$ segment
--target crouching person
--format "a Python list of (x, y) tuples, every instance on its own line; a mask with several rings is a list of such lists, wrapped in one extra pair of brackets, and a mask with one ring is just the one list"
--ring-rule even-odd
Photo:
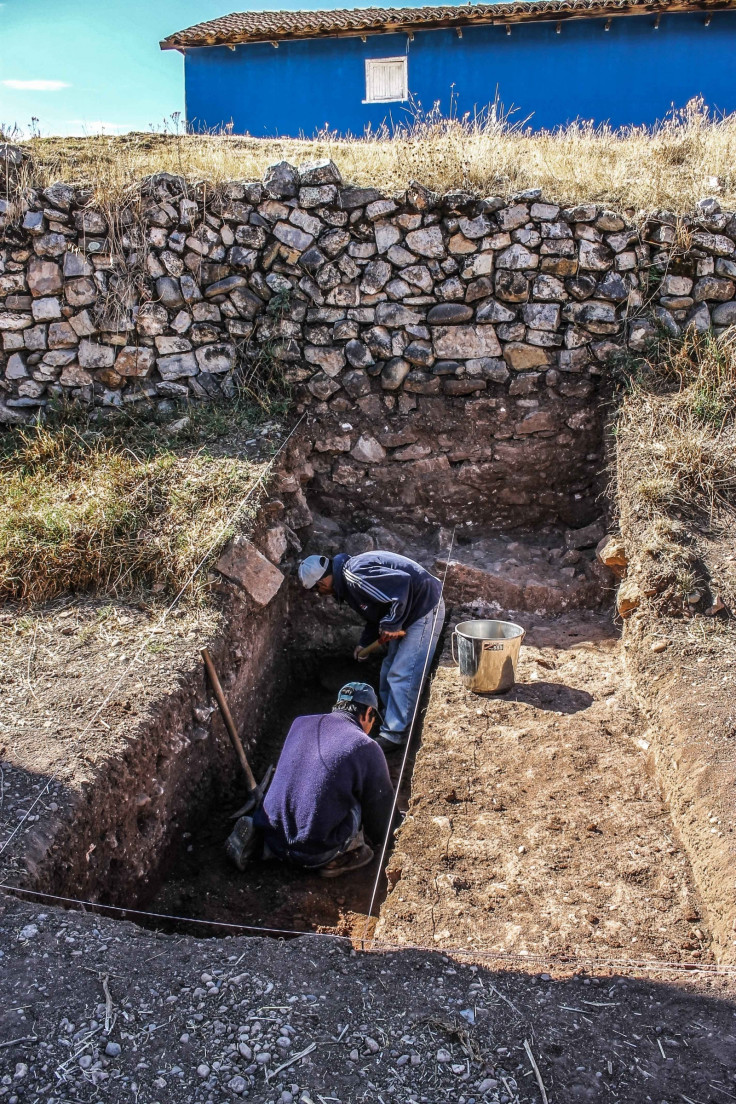
[(264, 857), (273, 856), (317, 872), (324, 878), (334, 878), (366, 866), (374, 857), (373, 845), (381, 845), (392, 817), (394, 794), (384, 754), (369, 735), (377, 714), (378, 701), (374, 689), (365, 683), (354, 682), (344, 685), (330, 714), (297, 717), (290, 728), (265, 800), (253, 818), (242, 817), (227, 843), (228, 853), (240, 870), (262, 845)]

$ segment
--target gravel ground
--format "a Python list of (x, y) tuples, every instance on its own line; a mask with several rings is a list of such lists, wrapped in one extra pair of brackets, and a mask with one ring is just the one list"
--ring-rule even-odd
[(215, 1104), (245, 1099), (276, 1104), (347, 1104), (359, 1101), (399, 1104), (538, 1102), (544, 1098), (529, 1056), (534, 1058), (550, 1104), (574, 1101), (685, 1102), (727, 1101), (736, 1095), (736, 991), (731, 978), (715, 975), (646, 978), (579, 975), (559, 979), (460, 963), (439, 952), (355, 953), (348, 941), (310, 935), (290, 942), (240, 938), (201, 940), (152, 932), (95, 915), (65, 912), (7, 898), (0, 900), (0, 949), (4, 995), (0, 1021), (0, 1099), (5, 1104), (60, 1104), (67, 1101), (185, 1102)]

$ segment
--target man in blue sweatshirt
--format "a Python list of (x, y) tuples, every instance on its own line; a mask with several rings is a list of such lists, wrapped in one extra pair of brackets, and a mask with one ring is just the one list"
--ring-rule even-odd
[(342, 553), (331, 559), (325, 556), (309, 556), (299, 564), (299, 577), (304, 587), (324, 596), (331, 595), (339, 602), (345, 602), (367, 622), (354, 653), (356, 659), (362, 649), (377, 640), (388, 645), (380, 676), (380, 697), (385, 712), (377, 742), (386, 755), (399, 750), (408, 738), (424, 679), (432, 659), (443, 624), (445, 611), (440, 581), (411, 559), (392, 552), (374, 551), (351, 557)]
[(394, 793), (384, 755), (368, 735), (377, 715), (378, 700), (371, 685), (355, 682), (343, 685), (331, 714), (296, 717), (289, 731), (264, 802), (253, 817), (241, 817), (226, 844), (227, 854), (241, 870), (262, 842), (264, 858), (275, 857), (318, 872), (322, 877), (333, 878), (368, 865), (375, 853), (366, 840), (382, 845), (394, 813)]

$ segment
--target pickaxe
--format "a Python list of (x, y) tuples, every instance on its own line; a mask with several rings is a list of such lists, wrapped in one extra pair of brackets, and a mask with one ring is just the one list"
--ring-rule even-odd
[(273, 765), (269, 766), (260, 783), (257, 783), (249, 764), (241, 741), (238, 734), (218, 677), (207, 648), (203, 648), (201, 653), (224, 723), (246, 778), (248, 793), (246, 803), (232, 815), (233, 819), (246, 814), (259, 806), (269, 785), (273, 771)]

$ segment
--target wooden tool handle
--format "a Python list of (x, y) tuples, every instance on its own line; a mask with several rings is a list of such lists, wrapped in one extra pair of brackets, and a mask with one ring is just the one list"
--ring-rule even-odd
[(209, 677), (228, 733), (241, 765), (250, 789), (255, 790), (257, 785), (238, 734), (218, 677), (207, 648), (200, 651)]
[[(368, 645), (360, 650), (357, 657), (361, 660), (367, 658), (381, 647), (383, 646), (381, 641), (378, 638), (377, 640)], [(400, 633), (401, 638), (406, 635), (404, 631)]]

